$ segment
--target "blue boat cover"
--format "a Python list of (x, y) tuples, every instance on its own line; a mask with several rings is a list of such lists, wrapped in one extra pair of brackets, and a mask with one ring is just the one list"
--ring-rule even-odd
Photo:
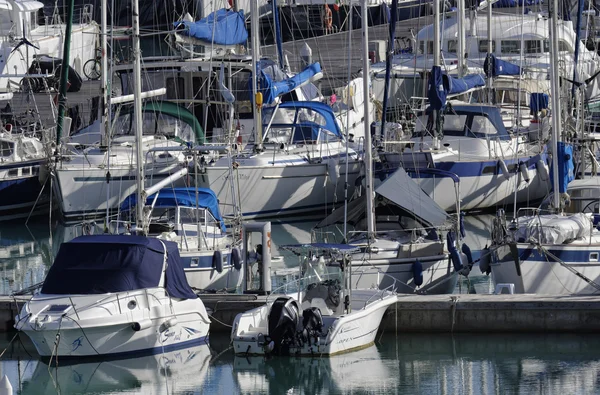
[[(323, 128), (333, 133), (340, 138), (343, 138), (342, 131), (335, 119), (335, 116), (332, 109), (329, 105), (319, 102), (311, 101), (292, 101), (282, 103), (277, 107), (280, 109), (295, 109), (296, 113), (294, 116), (294, 123), (288, 124), (274, 123), (270, 125), (273, 127), (281, 127), (290, 126), (288, 127), (305, 126), (310, 127), (311, 133), (318, 130), (318, 128)], [(303, 112), (317, 112), (322, 118), (317, 124), (313, 122), (301, 121), (299, 115), (297, 114)], [(263, 113), (263, 125), (267, 127), (271, 119), (271, 113), (267, 108)], [(316, 129), (312, 128), (312, 126), (319, 127)], [(275, 107), (270, 111), (276, 111)]]
[[(276, 82), (266, 73), (264, 69), (257, 65), (259, 76), (259, 83), (258, 90), (263, 94), (263, 104), (272, 104), (276, 98), (290, 92), (307, 81), (321, 71), (321, 65), (317, 62), (306, 67), (304, 70), (290, 78), (287, 78), (280, 81)], [(252, 91), (252, 78), (249, 81), (249, 87)]]
[(531, 93), (530, 98), (530, 102), (529, 106), (532, 113), (536, 114), (543, 109), (547, 109), (549, 106), (549, 98), (548, 94), (544, 93)]
[[(226, 228), (222, 217), (220, 213), (218, 200), (214, 192), (207, 188), (180, 187), (182, 188), (167, 188), (161, 189), (158, 193), (158, 198), (155, 193), (147, 197), (144, 205), (151, 206), (156, 198), (155, 208), (182, 207), (197, 207), (207, 209), (221, 225), (221, 230), (225, 232)], [(120, 211), (128, 211), (133, 210), (136, 205), (137, 199), (137, 194), (133, 194), (128, 196), (120, 206)], [(196, 201), (196, 190), (198, 193), (198, 201)]]
[(165, 287), (170, 296), (183, 299), (193, 299), (197, 297), (188, 284), (184, 271), (180, 264), (179, 250), (176, 243), (143, 236), (105, 235), (94, 235), (90, 236), (81, 236), (62, 244), (55, 260), (48, 272), (41, 291), (44, 294), (69, 295), (81, 295), (115, 293), (158, 287), (163, 270), (165, 249), (167, 254), (167, 263), (165, 277)]
[(433, 66), (431, 72), (429, 76), (428, 87), (428, 97), (431, 109), (436, 110), (440, 110), (444, 108), (446, 103), (446, 90), (444, 89), (443, 78), (443, 74), (442, 70), (440, 66)]
[[(569, 182), (574, 180), (573, 146), (564, 142), (558, 142), (558, 161), (559, 183), (558, 187), (559, 193), (566, 193)], [(550, 166), (550, 179), (553, 180), (553, 166)]]
[(243, 10), (236, 12), (232, 10), (220, 9), (210, 14), (206, 17), (197, 22), (181, 21), (174, 22), (174, 25), (178, 33), (210, 43), (220, 45), (230, 45), (245, 44), (248, 38), (248, 33), (245, 26), (245, 22)]
[(528, 6), (537, 4), (541, 4), (541, 0), (499, 0), (499, 1), (493, 4), (493, 8), (506, 8), (520, 6)]
[(485, 75), (490, 75), (493, 77), (504, 75), (521, 75), (521, 70), (519, 66), (503, 60), (496, 58), (496, 56), (492, 54), (491, 57), (486, 58), (484, 65), (484, 69)]
[(447, 95), (454, 94), (459, 94), (467, 91), (474, 88), (479, 87), (485, 86), (485, 82), (484, 75), (480, 74), (476, 74), (468, 75), (462, 78), (455, 78), (444, 73), (443, 78), (444, 88)]

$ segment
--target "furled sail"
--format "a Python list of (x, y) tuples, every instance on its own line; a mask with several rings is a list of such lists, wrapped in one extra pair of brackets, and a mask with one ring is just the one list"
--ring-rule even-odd
[(263, 102), (266, 104), (270, 104), (274, 102), (276, 98), (294, 90), (305, 84), (313, 81), (322, 77), (321, 67), (318, 62), (308, 66), (302, 71), (292, 77), (284, 79), (280, 81), (273, 81), (269, 75), (262, 69), (260, 70), (259, 85), (259, 90), (263, 96)]
[(484, 63), (484, 71), (486, 75), (490, 75), (490, 73), (492, 77), (502, 76), (519, 75), (521, 74), (521, 68), (517, 65), (511, 63), (497, 58), (492, 53), (491, 57), (487, 58)]

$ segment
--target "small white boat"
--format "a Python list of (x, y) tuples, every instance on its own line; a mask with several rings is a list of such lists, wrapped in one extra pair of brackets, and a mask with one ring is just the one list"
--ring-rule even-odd
[(31, 339), (41, 357), (88, 357), (97, 356), (126, 357), (139, 354), (162, 352), (204, 343), (208, 336), (210, 321), (203, 303), (190, 288), (179, 263), (180, 257), (176, 243), (143, 236), (99, 235), (95, 236), (82, 236), (63, 244), (45, 280), (40, 294), (35, 295), (15, 318), (15, 328), (23, 332)]
[(235, 354), (260, 355), (270, 354), (311, 355), (331, 355), (363, 348), (373, 344), (383, 316), (389, 306), (398, 301), (392, 285), (385, 290), (373, 289), (349, 289), (349, 260), (348, 255), (359, 250), (355, 247), (344, 245), (320, 244), (281, 246), (299, 256), (313, 258), (319, 256), (343, 263), (344, 270), (321, 274), (307, 275), (312, 267), (309, 259), (298, 281), (285, 285), (286, 290), (297, 288), (292, 294), (277, 294), (277, 291), (270, 295), (265, 305), (237, 315), (234, 321), (231, 337)]

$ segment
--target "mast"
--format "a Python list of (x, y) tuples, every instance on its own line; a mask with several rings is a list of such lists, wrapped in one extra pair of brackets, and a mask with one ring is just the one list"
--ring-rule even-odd
[[(346, 132), (345, 136), (346, 140), (345, 155), (346, 158), (345, 165), (344, 201), (344, 223), (343, 227), (344, 241), (347, 241), (347, 225), (348, 203), (348, 183), (349, 161), (349, 137), (350, 115), (350, 111), (347, 111), (346, 116)], [(352, 22), (353, 5), (350, 3), (348, 15), (348, 49), (347, 92), (347, 101), (350, 102), (351, 93), (352, 69), (352, 33), (353, 29)]]
[(272, 9), (274, 25), (274, 34), (276, 42), (277, 53), (278, 59), (278, 63), (281, 70), (284, 70), (284, 60), (282, 43), (281, 34), (281, 30), (279, 16), (279, 9), (276, 0), (272, 0)]
[[(434, 10), (434, 17), (433, 24), (434, 28), (433, 51), (433, 66), (441, 66), (440, 53), (440, 3), (439, 5), (440, 0), (433, 0)], [(440, 143), (439, 138), (442, 125), (440, 121), (440, 110), (434, 110), (435, 125), (434, 132), (434, 136), (433, 141), (434, 149), (439, 149)]]
[(559, 129), (561, 124), (560, 97), (559, 85), (558, 50), (558, 37), (557, 33), (558, 21), (557, 10), (558, 12), (558, 0), (552, 0), (550, 9), (551, 17), (549, 21), (550, 27), (550, 56), (551, 60), (550, 69), (551, 93), (552, 110), (551, 121), (552, 135), (551, 133), (552, 143), (552, 149), (553, 183), (553, 203), (556, 210), (560, 210), (559, 182), (558, 165), (558, 143), (560, 139)]
[(258, 2), (255, 0), (251, 0), (251, 32), (252, 54), (252, 68), (253, 66), (252, 90), (255, 108), (254, 116), (255, 150), (258, 152), (262, 151), (262, 119), (261, 115), (262, 99), (262, 94), (259, 98), (258, 85), (258, 75), (259, 77), (258, 66), (260, 55), (259, 53), (260, 49), (258, 22), (259, 17), (258, 14)]
[[(61, 65), (60, 88), (58, 99), (58, 110), (57, 129), (56, 144), (59, 148), (62, 137), (64, 125), (64, 120), (66, 104), (66, 97), (68, 80), (68, 76), (70, 60), (70, 49), (72, 32), (72, 28), (74, 9), (74, 0), (70, 0), (68, 4), (67, 21), (65, 32), (63, 50), (63, 57)], [(24, 31), (22, 35), (26, 35)]]
[(364, 158), (366, 178), (367, 212), (367, 227), (368, 237), (370, 240), (374, 238), (375, 234), (374, 207), (373, 177), (372, 170), (372, 145), (370, 129), (370, 123), (368, 107), (369, 101), (369, 77), (370, 68), (369, 64), (370, 60), (368, 56), (368, 21), (367, 14), (368, 0), (362, 0), (362, 32), (363, 38), (362, 42), (363, 68), (363, 80), (364, 120), (365, 146), (365, 153)]
[[(487, 9), (487, 53), (488, 63), (490, 66), (493, 52), (492, 29), (492, 5), (491, 0), (488, 0)], [(486, 80), (487, 89), (488, 93), (488, 104), (493, 104), (492, 91), (492, 68), (488, 66), (488, 74)]]
[(465, 0), (457, 0), (457, 13), (458, 43), (457, 50), (458, 54), (457, 58), (458, 62), (458, 77), (461, 78), (465, 75), (465, 44), (466, 40), (465, 21)]
[(141, 59), (140, 38), (139, 15), (139, 4), (138, 0), (133, 0), (133, 18), (132, 22), (133, 32), (133, 49), (134, 65), (133, 69), (134, 75), (134, 113), (136, 144), (137, 189), (136, 220), (136, 227), (139, 234), (140, 230), (145, 235), (144, 205), (145, 201), (144, 196), (144, 164), (142, 146), (142, 138), (143, 134), (142, 127), (142, 107), (141, 84)]
[(389, 34), (387, 46), (386, 61), (385, 81), (383, 103), (382, 102), (381, 133), (380, 135), (383, 140), (385, 134), (385, 130), (387, 114), (388, 99), (390, 84), (390, 77), (392, 65), (392, 60), (394, 51), (395, 31), (397, 16), (398, 0), (392, 0), (392, 1), (389, 25)]

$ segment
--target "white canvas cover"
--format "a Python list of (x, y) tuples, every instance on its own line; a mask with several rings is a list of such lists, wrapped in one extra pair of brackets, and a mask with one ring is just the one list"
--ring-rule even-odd
[(518, 228), (515, 233), (515, 239), (519, 242), (528, 242), (533, 240), (542, 244), (562, 244), (569, 243), (577, 239), (584, 239), (590, 237), (592, 228), (592, 222), (590, 214), (579, 213), (568, 216), (560, 215), (543, 215), (518, 218)]

